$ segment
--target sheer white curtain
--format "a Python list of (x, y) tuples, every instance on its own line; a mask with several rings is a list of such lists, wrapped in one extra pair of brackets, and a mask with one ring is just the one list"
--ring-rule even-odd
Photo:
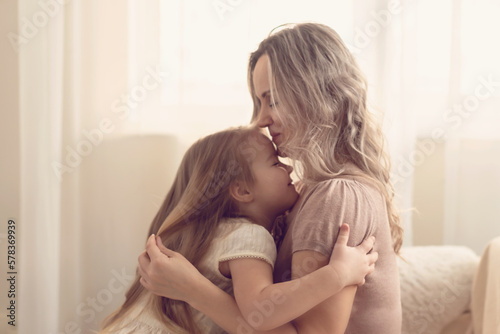
[(125, 135), (127, 115), (160, 86), (163, 79), (161, 69), (154, 63), (144, 67), (138, 82), (129, 81), (129, 25), (128, 4), (123, 1), (76, 1), (19, 1), (19, 35), (23, 37), (19, 45), (20, 83), (21, 203), (19, 222), (19, 264), (18, 325), (19, 333), (89, 333), (123, 299), (123, 295), (135, 274), (135, 261), (144, 244), (148, 224), (162, 199), (170, 173), (168, 159), (175, 149), (169, 137)]
[(371, 89), (372, 102), (386, 113), (385, 125), (393, 162), (393, 177), (406, 228), (405, 245), (455, 244), (468, 246), (479, 254), (492, 238), (500, 234), (500, 213), (498, 209), (500, 194), (500, 145), (498, 127), (500, 119), (500, 50), (493, 35), (500, 27), (496, 17), (500, 11), (500, 2), (463, 0), (431, 1), (392, 1), (382, 0), (369, 3), (356, 0), (354, 32), (354, 50), (365, 69)]
[(414, 148), (417, 129), (416, 121), (417, 117), (415, 107), (416, 49), (415, 40), (417, 20), (414, 1), (390, 1), (384, 0), (369, 2), (355, 1), (354, 20), (353, 50), (366, 74), (369, 86), (369, 91), (370, 104), (375, 113), (383, 117), (384, 131), (392, 161), (392, 178), (396, 193), (396, 201), (402, 215), (402, 223), (405, 229), (405, 235), (404, 246), (412, 246), (412, 218), (410, 209), (413, 201), (413, 179), (414, 169), (401, 164), (401, 158), (410, 155)]
[[(457, 243), (480, 246), (486, 234), (498, 227), (498, 153), (497, 129), (499, 88), (498, 49), (484, 54), (480, 51), (493, 42), (483, 37), (493, 30), (492, 20), (481, 20), (482, 14), (498, 12), (498, 5), (484, 0), (476, 7), (471, 0), (434, 2), (426, 1), (262, 1), (136, 1), (58, 0), (37, 2), (21, 0), (19, 4), (19, 34), (26, 37), (19, 46), (20, 82), (21, 197), (20, 230), (19, 333), (87, 333), (98, 328), (100, 321), (123, 301), (123, 294), (135, 273), (136, 259), (143, 246), (150, 221), (161, 203), (186, 146), (200, 136), (231, 126), (248, 123), (252, 111), (246, 85), (246, 65), (249, 54), (273, 27), (290, 22), (315, 21), (330, 25), (339, 32), (356, 56), (368, 77), (370, 101), (374, 109), (385, 112), (384, 124), (394, 164), (393, 175), (401, 207), (406, 209), (415, 205), (414, 198), (431, 197), (438, 208), (426, 216), (426, 208), (414, 219), (421, 226), (439, 216), (441, 224), (430, 233), (442, 233), (438, 243)], [(404, 213), (407, 230), (406, 246), (413, 241), (412, 212)], [(456, 103), (463, 104), (462, 114), (448, 112)], [(445, 138), (433, 138), (440, 129), (447, 133)], [(423, 169), (437, 160), (438, 169)], [(481, 236), (472, 227), (481, 224)], [(475, 95), (480, 104), (472, 111)], [(414, 175), (422, 176), (416, 184)], [(485, 212), (478, 220), (474, 215)]]
[[(64, 284), (62, 275), (74, 281), (78, 281), (77, 276), (78, 270), (62, 270), (62, 266), (68, 265), (67, 261), (62, 261), (62, 250), (66, 244), (62, 239), (62, 230), (66, 234), (65, 239), (79, 245), (76, 235), (79, 218), (74, 189), (75, 179), (71, 178), (60, 184), (51, 167), (51, 161), (60, 160), (62, 140), (74, 135), (71, 131), (77, 120), (77, 110), (70, 107), (64, 115), (65, 102), (63, 87), (69, 96), (75, 93), (74, 87), (65, 85), (67, 75), (64, 70), (64, 66), (67, 61), (64, 55), (63, 33), (65, 20), (61, 13), (50, 18), (35, 3), (27, 1), (19, 1), (19, 32), (32, 38), (19, 44), (20, 84), (21, 194), (19, 237), (20, 241), (19, 260), (19, 290), (24, 292), (19, 294), (18, 301), (19, 308), (18, 321), (19, 331), (27, 333), (39, 330), (46, 332), (56, 330), (61, 314), (63, 300), (62, 291), (68, 291), (65, 301), (73, 301), (78, 293), (73, 286)], [(63, 253), (73, 258), (74, 263), (78, 262), (81, 253), (70, 247)], [(43, 26), (41, 21), (38, 27), (34, 25), (34, 18), (47, 21)], [(69, 210), (63, 213), (63, 201)], [(68, 224), (62, 224), (66, 218)], [(67, 191), (63, 197), (64, 187)], [(59, 5), (59, 12), (63, 11)]]
[[(414, 242), (420, 244), (456, 244), (469, 246), (479, 254), (493, 237), (500, 235), (500, 213), (498, 209), (500, 190), (500, 165), (498, 124), (500, 120), (500, 65), (499, 60), (500, 50), (494, 36), (500, 25), (495, 18), (500, 11), (500, 3), (493, 1), (450, 0), (437, 3), (420, 0), (416, 6), (417, 23), (416, 36), (417, 53), (416, 62), (415, 107), (418, 140), (413, 152), (413, 164), (415, 168), (414, 187), (414, 206), (418, 210), (413, 219)], [(411, 157), (407, 157), (406, 164), (411, 161)]]

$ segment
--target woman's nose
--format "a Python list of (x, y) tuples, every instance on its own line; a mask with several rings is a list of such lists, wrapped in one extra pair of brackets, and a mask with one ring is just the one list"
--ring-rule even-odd
[(265, 106), (261, 106), (260, 110), (258, 115), (257, 122), (258, 127), (263, 128), (270, 126), (273, 123), (272, 118), (269, 111)]
[(285, 167), (288, 173), (291, 174), (293, 170), (293, 167), (290, 165), (285, 165)]

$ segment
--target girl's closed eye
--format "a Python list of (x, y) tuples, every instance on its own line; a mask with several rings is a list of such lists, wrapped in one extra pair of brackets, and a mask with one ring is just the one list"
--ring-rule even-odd
[(272, 165), (275, 166), (280, 166), (284, 164), (276, 157), (275, 158), (273, 161)]

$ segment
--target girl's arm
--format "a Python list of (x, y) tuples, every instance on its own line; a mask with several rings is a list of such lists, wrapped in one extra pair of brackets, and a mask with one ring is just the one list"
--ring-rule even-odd
[[(264, 261), (257, 259), (240, 259), (228, 261), (233, 282), (234, 292), (237, 304), (245, 317), (252, 327), (262, 330), (270, 330), (293, 320), (340, 291), (345, 287), (351, 285), (362, 284), (366, 275), (373, 270), (373, 263), (369, 262), (371, 257), (376, 259), (377, 254), (365, 255), (373, 247), (373, 239), (369, 238), (358, 249), (347, 246), (349, 234), (348, 226), (343, 224), (329, 264), (318, 269), (306, 275), (288, 282), (273, 284), (273, 275), (271, 266)], [(318, 258), (311, 256), (301, 265), (317, 267)]]
[[(363, 283), (365, 275), (373, 270), (373, 264), (377, 257), (377, 253), (366, 255), (373, 245), (373, 239), (369, 238), (357, 248), (346, 247), (349, 233), (348, 226), (344, 225), (340, 232), (334, 252), (328, 265), (297, 280), (273, 285), (271, 266), (263, 261), (254, 259), (241, 259), (228, 261), (232, 277), (236, 299), (244, 317), (253, 327), (261, 330), (275, 328), (292, 320), (339, 291), (347, 285)], [(158, 248), (149, 239), (147, 249), (151, 257), (151, 262), (140, 258), (141, 283), (149, 290), (160, 295), (185, 301), (208, 316), (225, 329), (234, 328), (236, 317), (227, 316), (228, 312), (225, 308), (226, 301), (224, 296), (228, 296), (204, 277), (184, 258), (178, 253), (165, 249), (164, 253), (167, 257), (163, 256)], [(232, 318), (233, 323), (226, 327), (224, 317)], [(310, 258), (309, 265), (317, 260)], [(216, 299), (217, 308), (212, 307)]]
[[(299, 333), (314, 333), (319, 334), (344, 333), (348, 324), (355, 295), (357, 290), (357, 286), (346, 286), (343, 290), (327, 299), (293, 321)], [(312, 251), (300, 251), (293, 254), (292, 259), (292, 279), (296, 279), (316, 270), (328, 264), (329, 259), (322, 254)], [(311, 257), (317, 258), (317, 262), (311, 264), (308, 260)]]

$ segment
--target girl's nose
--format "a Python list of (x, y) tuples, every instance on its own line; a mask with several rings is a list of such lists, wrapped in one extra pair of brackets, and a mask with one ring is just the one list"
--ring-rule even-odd
[(290, 165), (286, 165), (285, 163), (285, 167), (288, 173), (291, 174), (292, 170), (293, 172), (293, 167)]

